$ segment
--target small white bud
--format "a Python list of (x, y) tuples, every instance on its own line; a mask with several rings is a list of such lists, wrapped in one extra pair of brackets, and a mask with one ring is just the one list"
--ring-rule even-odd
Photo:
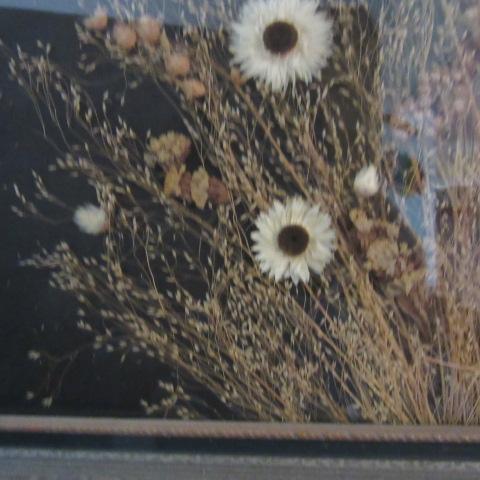
[(74, 214), (73, 220), (80, 230), (85, 233), (92, 235), (97, 235), (106, 231), (108, 227), (107, 215), (103, 209), (91, 204), (87, 204), (77, 208)]
[(356, 194), (361, 197), (370, 197), (374, 195), (378, 192), (379, 188), (379, 179), (376, 167), (373, 164), (362, 168), (357, 174), (355, 178), (353, 187)]

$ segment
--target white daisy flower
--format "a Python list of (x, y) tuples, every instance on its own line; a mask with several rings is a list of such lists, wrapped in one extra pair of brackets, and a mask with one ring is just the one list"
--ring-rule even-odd
[(300, 279), (306, 283), (310, 277), (310, 269), (317, 273), (321, 273), (328, 262), (332, 259), (335, 239), (335, 233), (331, 226), (331, 220), (329, 215), (320, 211), (318, 206), (312, 206), (299, 197), (292, 197), (285, 204), (275, 201), (269, 211), (260, 214), (255, 223), (257, 230), (253, 232), (251, 236), (254, 243), (253, 250), (263, 272), (267, 273), (277, 281), (290, 277), (296, 285)]
[(289, 83), (298, 80), (311, 81), (312, 77), (318, 74), (326, 64), (332, 50), (332, 23), (323, 12), (317, 10), (318, 0), (248, 0), (242, 7), (239, 18), (232, 26), (232, 35), (230, 48), (234, 63), (238, 64), (246, 77), (257, 77), (263, 80), (275, 90), (285, 88)]
[(85, 204), (85, 205), (77, 207), (74, 214), (73, 220), (80, 230), (85, 233), (92, 235), (97, 235), (106, 231), (108, 224), (107, 215), (103, 209), (92, 204)]
[(378, 191), (380, 186), (379, 179), (376, 167), (373, 164), (368, 166), (364, 167), (357, 173), (355, 178), (353, 187), (355, 192), (358, 196), (367, 198), (375, 195)]

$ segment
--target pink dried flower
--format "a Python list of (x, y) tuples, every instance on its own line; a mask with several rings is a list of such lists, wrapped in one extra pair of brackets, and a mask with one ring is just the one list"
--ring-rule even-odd
[(149, 16), (145, 15), (138, 20), (136, 30), (139, 37), (144, 43), (152, 46), (158, 44), (160, 39), (161, 31), (161, 25), (159, 21)]
[(174, 77), (178, 77), (187, 75), (190, 69), (190, 61), (187, 55), (180, 53), (174, 53), (167, 56), (165, 60), (165, 66), (166, 70), (170, 75)]
[(98, 6), (95, 10), (93, 15), (89, 16), (83, 22), (85, 27), (90, 30), (101, 31), (106, 30), (108, 23), (108, 18), (106, 9)]
[(135, 47), (137, 40), (137, 35), (134, 29), (130, 26), (124, 23), (116, 23), (113, 30), (113, 38), (116, 44), (122, 49), (126, 51), (130, 51)]
[(206, 88), (204, 84), (200, 81), (195, 79), (188, 79), (181, 82), (181, 87), (183, 92), (188, 99), (196, 99), (204, 97), (206, 93)]

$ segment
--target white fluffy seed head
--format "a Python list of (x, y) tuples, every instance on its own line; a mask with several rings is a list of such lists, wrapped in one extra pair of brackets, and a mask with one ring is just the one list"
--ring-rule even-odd
[(376, 168), (374, 164), (364, 167), (357, 173), (355, 178), (353, 187), (356, 194), (360, 197), (367, 198), (373, 196), (378, 192), (380, 185), (378, 173)]
[(73, 218), (74, 222), (82, 232), (92, 235), (97, 235), (105, 232), (108, 227), (107, 215), (103, 209), (92, 204), (86, 204), (76, 208)]
[[(285, 88), (289, 83), (301, 80), (308, 82), (322, 70), (331, 54), (332, 50), (332, 23), (325, 13), (318, 10), (318, 2), (314, 0), (248, 0), (242, 7), (238, 20), (232, 25), (230, 50), (233, 56), (233, 62), (238, 65), (246, 77), (257, 78), (270, 85), (273, 90), (280, 90)], [(267, 48), (264, 42), (264, 34), (267, 28), (277, 21), (293, 26), (298, 36), (295, 46), (285, 54), (275, 54)]]

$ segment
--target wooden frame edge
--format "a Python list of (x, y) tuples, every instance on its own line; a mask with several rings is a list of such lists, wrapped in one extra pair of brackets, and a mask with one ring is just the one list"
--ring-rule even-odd
[(43, 416), (0, 415), (0, 433), (59, 434), (135, 436), (144, 437), (197, 438), (279, 440), (335, 441), (398, 442), (465, 443), (480, 443), (480, 427), (468, 426), (417, 426), (322, 424), (311, 424), (244, 422), (167, 420), (138, 418), (111, 418)]

